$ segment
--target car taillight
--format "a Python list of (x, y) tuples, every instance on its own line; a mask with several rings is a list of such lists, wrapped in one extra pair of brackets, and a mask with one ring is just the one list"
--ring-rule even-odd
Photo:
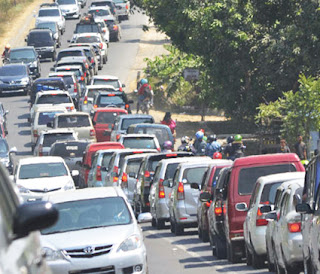
[(126, 5), (126, 9), (128, 9), (128, 5)]
[(81, 81), (84, 81), (84, 76), (81, 76), (80, 80), (81, 78)]
[(90, 62), (93, 63), (94, 63), (94, 59), (92, 58)]
[(33, 130), (33, 136), (37, 138), (38, 136), (38, 131), (37, 130)]
[(184, 200), (185, 198), (184, 190), (184, 186), (182, 182), (179, 182), (177, 193), (177, 199), (180, 200)]
[(101, 42), (99, 45), (100, 50), (101, 49), (103, 48), (103, 44)]
[(74, 107), (72, 106), (68, 107), (65, 108), (69, 111), (75, 110), (74, 109)]
[(258, 208), (256, 220), (256, 226), (266, 226), (268, 224), (268, 220), (264, 219), (263, 215), (260, 210), (260, 208)]
[(121, 182), (127, 183), (128, 179), (128, 177), (126, 173), (124, 171), (121, 179), (123, 181)]
[(94, 129), (90, 129), (90, 136), (95, 136), (96, 134)]
[(86, 95), (84, 98), (83, 104), (88, 104), (88, 97)]
[(163, 181), (165, 180), (161, 179), (160, 178), (159, 185), (159, 191), (158, 195), (159, 199), (165, 198), (165, 192), (163, 184)]
[(214, 211), (216, 216), (221, 216), (223, 211), (222, 208), (223, 207), (215, 207)]
[(119, 91), (121, 91), (122, 93), (123, 90), (121, 86), (119, 89)]
[(144, 177), (147, 178), (151, 177), (150, 176), (150, 173), (147, 169), (144, 173)]
[(129, 104), (125, 104), (125, 109), (128, 110), (129, 108)]
[(74, 83), (74, 92), (78, 92), (77, 85), (78, 84)]
[(113, 29), (114, 31), (118, 30), (118, 26), (117, 25), (113, 25)]
[(114, 172), (117, 174), (118, 174), (119, 168), (116, 166), (114, 166), (113, 171)]
[(157, 151), (160, 152), (161, 152), (161, 148), (157, 148)]
[(39, 156), (43, 156), (43, 146), (41, 145), (39, 145), (39, 151), (38, 149), (39, 153)]
[(88, 70), (89, 66), (87, 63), (86, 64), (85, 62), (85, 66)]
[(119, 178), (117, 177), (119, 176), (114, 176), (113, 179), (113, 183), (117, 183)]
[(116, 135), (116, 139), (118, 142), (120, 138), (120, 134)]
[(206, 202), (207, 209), (208, 208), (209, 208), (212, 202), (210, 199), (210, 202)]
[(92, 107), (97, 108), (98, 106), (96, 104)]
[(293, 223), (288, 223), (288, 229), (290, 233), (302, 232), (301, 231), (301, 222), (295, 222)]
[(84, 77), (88, 76), (87, 75), (86, 71), (85, 73), (84, 71)]
[(98, 181), (102, 181), (101, 172), (101, 166), (98, 165), (97, 167), (96, 176), (96, 180)]

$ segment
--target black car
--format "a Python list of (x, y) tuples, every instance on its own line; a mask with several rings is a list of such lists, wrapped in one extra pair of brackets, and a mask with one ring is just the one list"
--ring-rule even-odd
[(53, 61), (55, 61), (56, 57), (56, 43), (54, 38), (53, 33), (50, 29), (31, 29), (26, 39), (27, 45), (29, 46), (33, 46), (42, 60), (43, 59), (49, 58)]
[(60, 47), (61, 45), (60, 37), (59, 28), (56, 22), (52, 21), (45, 21), (41, 22), (37, 22), (35, 28), (38, 29), (50, 29), (52, 31), (53, 35), (53, 37), (56, 43), (56, 47)]
[(131, 109), (129, 105), (133, 103), (133, 100), (128, 100), (126, 94), (123, 92), (104, 92), (100, 93), (100, 92), (94, 96), (93, 102), (94, 108), (103, 107), (117, 107), (125, 109), (130, 113), (131, 113)]
[(27, 65), (23, 64), (11, 64), (0, 67), (0, 93), (1, 95), (7, 93), (22, 92), (26, 95), (30, 90), (32, 83), (32, 79)]
[(30, 98), (31, 107), (33, 105), (36, 97), (37, 93), (41, 91), (52, 90), (57, 90), (68, 91), (68, 89), (64, 81), (61, 77), (53, 77), (49, 78), (41, 78), (34, 81), (31, 87)]
[(11, 64), (18, 63), (22, 63), (27, 65), (29, 69), (30, 75), (31, 75), (36, 78), (40, 77), (41, 72), (40, 63), (39, 57), (34, 47), (32, 46), (27, 46), (29, 47), (15, 48), (10, 50), (9, 59), (9, 63)]
[(9, 150), (9, 146), (6, 139), (4, 138), (0, 138), (0, 161), (7, 169), (10, 174), (14, 173), (13, 172), (13, 163), (12, 154), (16, 153), (18, 148), (14, 147)]

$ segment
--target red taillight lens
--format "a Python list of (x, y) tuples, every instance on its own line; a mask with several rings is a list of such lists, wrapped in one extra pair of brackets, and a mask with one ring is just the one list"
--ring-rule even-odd
[(33, 135), (36, 139), (38, 136), (38, 131), (37, 130), (33, 130)]
[(84, 81), (84, 76), (81, 76), (81, 81)]
[(146, 178), (149, 178), (150, 177), (150, 173), (147, 169), (144, 174), (145, 179)]
[(161, 152), (161, 148), (157, 148), (157, 151), (160, 152)]
[(206, 206), (209, 208), (212, 202), (211, 200), (210, 202), (206, 202)]
[(126, 5), (126, 9), (128, 9), (128, 5)]
[(88, 97), (86, 95), (83, 102), (83, 104), (88, 104)]
[(92, 107), (97, 108), (98, 106), (96, 104)]
[(74, 110), (74, 107), (72, 106), (70, 107), (66, 107), (67, 110), (70, 111)]
[(84, 73), (84, 77), (88, 76), (87, 75), (85, 71)]
[(130, 109), (129, 108), (129, 104), (126, 104), (125, 107), (126, 110)]
[(89, 66), (87, 63), (86, 64), (85, 62), (85, 66), (88, 70)]
[(177, 199), (180, 200), (184, 200), (185, 197), (184, 192), (184, 186), (182, 182), (179, 182), (177, 194)]
[(291, 233), (301, 232), (301, 222), (296, 222), (294, 223), (288, 223), (288, 229), (290, 232)]
[(126, 173), (124, 172), (122, 176), (122, 182), (126, 183), (128, 181), (128, 177)]
[(98, 165), (97, 168), (96, 175), (96, 179), (97, 181), (101, 181), (102, 180), (101, 175), (101, 166)]
[(119, 168), (116, 166), (114, 166), (113, 171), (114, 172), (117, 174), (118, 174)]
[(94, 59), (92, 58), (90, 62), (93, 63), (94, 63)]
[(223, 209), (222, 211), (222, 207), (215, 207), (214, 212), (216, 213), (214, 214), (218, 216), (222, 215)]
[(121, 86), (119, 89), (119, 91), (121, 91), (122, 93), (123, 90)]
[(116, 30), (114, 31), (118, 30), (118, 26), (117, 25), (113, 25), (113, 30)]
[(116, 135), (116, 137), (117, 142), (120, 138), (120, 134)]
[(165, 192), (163, 184), (163, 180), (162, 178), (159, 182), (159, 191), (158, 196), (160, 199), (165, 198)]
[(117, 183), (119, 178), (117, 177), (119, 176), (115, 176), (114, 178), (113, 176), (113, 183)]
[(43, 146), (41, 145), (39, 145), (39, 156), (43, 156)]
[(260, 208), (259, 208), (257, 212), (256, 222), (256, 226), (266, 226), (268, 223), (268, 221), (262, 217), (263, 214), (261, 213)]
[(96, 134), (94, 129), (91, 129), (90, 132), (90, 136), (95, 136)]
[(78, 92), (77, 85), (78, 84), (74, 83), (74, 92)]

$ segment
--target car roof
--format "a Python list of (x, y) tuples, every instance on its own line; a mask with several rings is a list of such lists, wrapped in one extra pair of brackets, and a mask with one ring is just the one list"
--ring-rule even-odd
[[(50, 29), (46, 28), (45, 29), (39, 28), (33, 28), (35, 29), (31, 29), (29, 32), (29, 33), (34, 32), (52, 32)], [(43, 21), (42, 23), (44, 23)]]
[(71, 57), (63, 57), (58, 63), (58, 64), (60, 63), (69, 62), (76, 61), (74, 62), (79, 62), (79, 61), (83, 62), (84, 58), (87, 58), (84, 56), (75, 56)]
[(32, 50), (35, 51), (34, 47), (32, 46), (27, 46), (23, 47), (13, 48), (9, 51), (27, 50), (28, 48), (28, 50)]
[(113, 91), (117, 91), (118, 90), (111, 85), (87, 85), (86, 88), (89, 89), (108, 89), (106, 88), (110, 89), (108, 88), (115, 90)]
[(151, 118), (153, 121), (154, 119), (152, 115), (142, 114), (127, 114), (129, 115), (124, 115), (118, 116), (120, 120), (121, 119), (128, 119), (143, 118)]
[(232, 160), (222, 159), (212, 159), (212, 162), (210, 164), (211, 167), (218, 166), (230, 166), (234, 163), (233, 162)]
[(284, 189), (285, 191), (289, 189), (294, 190), (296, 190), (300, 188), (304, 187), (304, 179), (301, 178), (299, 179), (288, 181), (288, 183), (285, 189)]
[(96, 112), (94, 113), (99, 112), (119, 112), (126, 113), (128, 112), (124, 109), (122, 108), (104, 107), (106, 108), (102, 107), (100, 108), (96, 108), (94, 111)]
[(66, 108), (62, 106), (56, 105), (52, 105), (54, 106), (39, 106), (36, 111), (36, 112), (49, 111), (61, 110), (66, 111)]
[(41, 91), (37, 93), (38, 98), (39, 97), (44, 95), (48, 95), (63, 94), (69, 95), (70, 94), (66, 91), (58, 90), (50, 90), (46, 91)]
[(269, 154), (257, 155), (249, 156), (241, 158), (237, 158), (234, 162), (233, 167), (240, 166), (246, 166), (260, 164), (267, 164), (285, 162), (300, 162), (300, 160), (297, 155), (298, 154), (292, 153), (279, 153), (275, 154)]
[[(188, 156), (193, 157), (191, 152), (177, 151), (173, 152), (159, 152), (155, 154), (151, 154), (146, 157), (146, 160), (148, 160), (153, 157), (160, 157), (164, 156), (165, 157), (172, 156), (178, 158), (180, 154), (182, 158), (184, 154), (185, 155)], [(203, 157), (205, 158), (212, 159), (209, 157)]]
[(82, 69), (82, 66), (80, 65), (66, 65), (64, 66), (56, 67), (56, 69), (64, 69), (71, 68)]
[[(140, 154), (136, 154), (125, 156), (125, 158), (127, 161), (132, 159), (143, 158), (150, 154), (150, 153), (142, 153)], [(152, 153), (154, 152), (150, 152)]]
[(121, 135), (120, 139), (121, 138), (124, 138), (122, 139), (127, 138), (155, 138), (157, 137), (153, 134), (138, 134), (135, 133), (131, 134), (125, 134)]
[(46, 196), (45, 199), (53, 203), (60, 203), (72, 201), (86, 200), (103, 198), (112, 197), (121, 197), (125, 198), (124, 194), (123, 193), (120, 188), (116, 187), (101, 187), (97, 188), (89, 188), (74, 190), (52, 194)]
[(35, 84), (43, 82), (52, 82), (57, 81), (62, 82), (64, 83), (63, 79), (60, 77), (50, 77), (46, 78), (40, 78), (36, 79), (33, 83)]
[(82, 51), (82, 49), (78, 47), (70, 47), (63, 49), (58, 52), (58, 53), (63, 52), (65, 52), (68, 51), (66, 52), (71, 51)]
[(131, 149), (125, 148), (124, 149), (120, 149), (120, 150), (116, 152), (119, 154), (124, 154), (130, 152), (136, 152), (136, 154), (139, 154), (147, 152), (153, 153), (157, 153), (159, 152), (155, 149), (133, 149), (135, 148)]
[(170, 129), (167, 125), (154, 123), (150, 124), (152, 123), (141, 123), (137, 124), (133, 124), (128, 127), (135, 127), (133, 128), (139, 127), (143, 128), (147, 127), (151, 128), (149, 127), (156, 128), (163, 128), (167, 129), (171, 130)]
[(262, 176), (258, 178), (257, 182), (261, 184), (267, 184), (272, 183), (289, 181), (298, 179), (306, 177), (305, 176), (305, 172), (284, 172), (286, 173), (282, 173), (274, 174), (266, 176)]
[(213, 160), (209, 157), (207, 157), (206, 161), (205, 159), (201, 162), (200, 162), (197, 160), (193, 162), (192, 161), (187, 162), (183, 162), (178, 165), (182, 168), (182, 169), (195, 166), (193, 167), (209, 166)]
[(88, 113), (84, 112), (82, 112), (76, 111), (78, 112), (73, 112), (59, 113), (55, 115), (56, 117), (61, 116), (86, 116), (90, 117)]
[(110, 10), (110, 7), (108, 6), (100, 6), (98, 9), (97, 6), (90, 6), (89, 8), (89, 12), (91, 10), (99, 9)]
[(98, 33), (92, 32), (93, 33), (90, 32), (88, 33), (79, 33), (75, 34), (78, 39), (78, 37), (87, 36), (93, 36), (100, 37), (102, 36)]
[(61, 71), (57, 72), (49, 73), (49, 77), (52, 76), (57, 76), (61, 75), (66, 76), (75, 76), (75, 73), (73, 72), (68, 72)]
[(5, 64), (4, 66), (0, 67), (0, 68), (13, 67), (22, 67), (22, 66), (26, 68), (27, 68), (27, 65), (25, 64)]
[(74, 133), (75, 135), (75, 131), (73, 129), (67, 128), (61, 128), (57, 129), (50, 129), (42, 130), (40, 134), (41, 135), (49, 134), (60, 133)]
[(76, 143), (84, 143), (88, 144), (92, 141), (84, 139), (80, 139), (78, 140), (58, 140), (54, 143), (51, 145), (53, 146), (57, 144), (61, 144)]
[(106, 77), (109, 81), (109, 79), (112, 80), (118, 80), (120, 79), (116, 76), (110, 75), (96, 75), (91, 78), (93, 79), (106, 79)]
[(45, 156), (41, 157), (31, 157), (23, 158), (19, 159), (19, 165), (31, 164), (42, 163), (56, 163), (63, 162), (64, 164), (64, 159), (59, 156)]
[(184, 157), (168, 158), (163, 159), (158, 163), (162, 163), (163, 165), (167, 165), (175, 163), (178, 163), (187, 162), (200, 160), (203, 161), (203, 157), (201, 156), (195, 156), (193, 157)]

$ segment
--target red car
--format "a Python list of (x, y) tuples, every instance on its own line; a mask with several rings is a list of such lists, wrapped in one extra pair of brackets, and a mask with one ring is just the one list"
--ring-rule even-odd
[(114, 124), (115, 118), (119, 115), (124, 115), (128, 114), (127, 110), (120, 108), (97, 108), (92, 118), (94, 126), (96, 133), (97, 142), (101, 142), (110, 141), (111, 132)]
[(99, 143), (92, 143), (87, 146), (85, 152), (84, 150), (83, 159), (81, 165), (79, 177), (79, 187), (82, 188), (87, 187), (88, 174), (92, 166), (92, 158), (93, 154), (99, 150), (112, 149), (123, 149), (124, 147), (123, 145), (117, 142), (101, 142)]

